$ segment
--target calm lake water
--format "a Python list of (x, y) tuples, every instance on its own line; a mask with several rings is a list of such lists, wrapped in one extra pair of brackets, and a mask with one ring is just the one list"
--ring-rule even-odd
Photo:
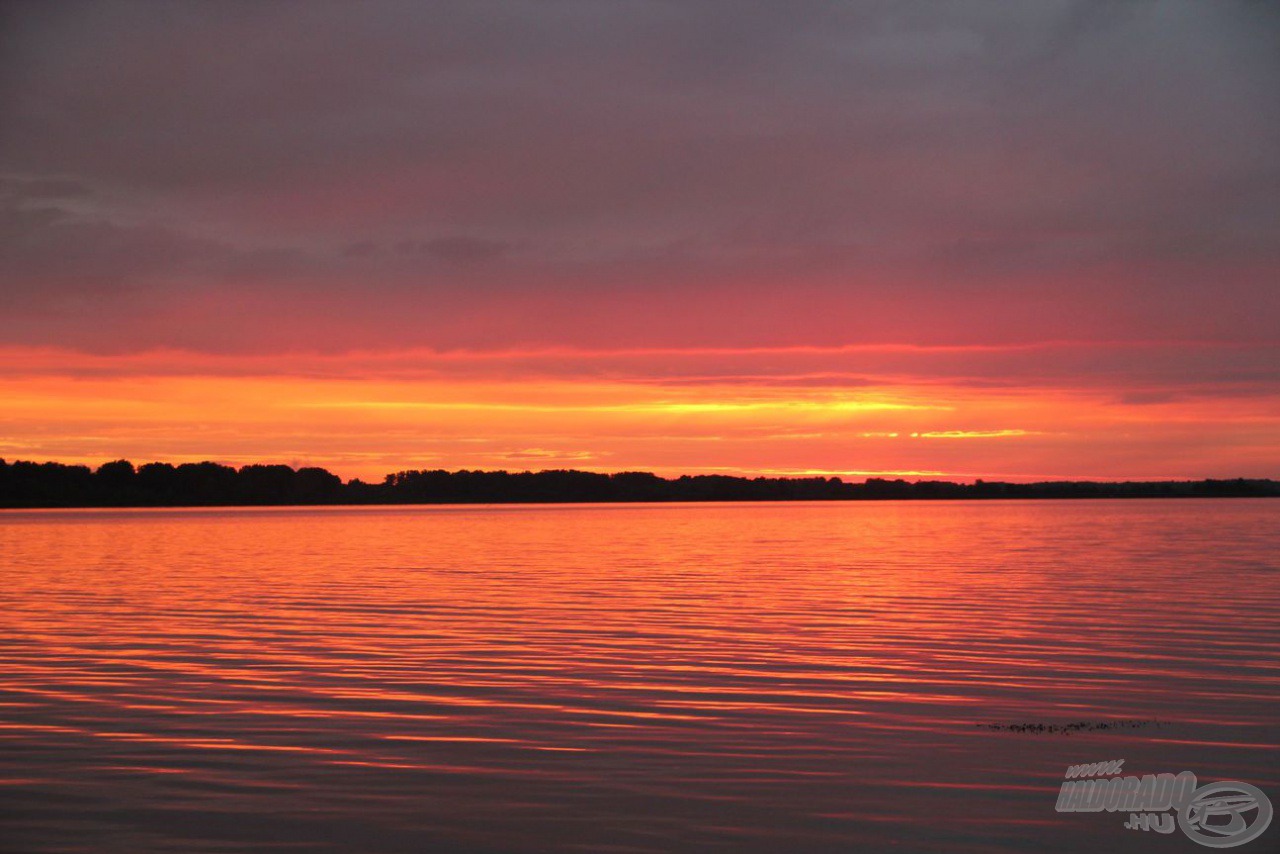
[[(0, 512), (0, 850), (37, 852), (450, 851), (659, 851), (1164, 852), (1205, 850), (1184, 836), (1126, 831), (1122, 813), (1059, 814), (1053, 809), (1067, 765), (1124, 758), (1126, 774), (1194, 771), (1202, 783), (1232, 779), (1259, 785), (1280, 807), (1280, 500), (949, 502)], [(1133, 728), (1038, 734), (984, 726), (1124, 720), (1146, 722)], [(1280, 825), (1239, 851), (1277, 850)]]

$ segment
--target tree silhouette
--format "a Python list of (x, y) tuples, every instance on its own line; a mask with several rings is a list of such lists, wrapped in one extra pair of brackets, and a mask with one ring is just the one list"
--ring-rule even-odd
[(632, 471), (609, 474), (571, 470), (521, 472), (435, 469), (392, 473), (375, 485), (355, 479), (347, 483), (323, 468), (254, 464), (237, 469), (209, 461), (176, 466), (158, 461), (136, 468), (127, 459), (105, 463), (92, 472), (87, 466), (19, 461), (9, 463), (0, 458), (0, 507), (176, 506), (561, 502), (602, 502), (971, 499), (1036, 498), (1280, 497), (1280, 482), (1261, 479), (1104, 483), (1088, 482), (1007, 483), (979, 480), (972, 484), (875, 478), (856, 485), (837, 478), (748, 478), (719, 475), (687, 475), (669, 480), (647, 472)]

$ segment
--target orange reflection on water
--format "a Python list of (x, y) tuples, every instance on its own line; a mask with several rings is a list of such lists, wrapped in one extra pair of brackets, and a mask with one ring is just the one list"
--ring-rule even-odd
[[(0, 793), (30, 816), (10, 829), (33, 848), (92, 849), (91, 839), (133, 839), (137, 851), (215, 846), (256, 850), (279, 836), (304, 845), (337, 838), (347, 850), (534, 850), (706, 848), (820, 850), (855, 847), (970, 851), (1098, 848), (1099, 827), (1052, 810), (1065, 766), (1120, 755), (1135, 772), (1182, 771), (1276, 787), (1280, 585), (1274, 557), (1277, 504), (1263, 500), (708, 505), (9, 512), (1, 514)], [(1146, 720), (1148, 727), (1043, 738), (990, 729), (984, 723)], [(75, 801), (79, 822), (62, 823), (49, 804)]]

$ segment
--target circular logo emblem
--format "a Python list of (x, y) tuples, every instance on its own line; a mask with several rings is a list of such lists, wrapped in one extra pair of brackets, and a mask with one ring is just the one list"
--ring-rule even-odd
[(1215, 848), (1228, 848), (1245, 844), (1263, 833), (1271, 822), (1273, 809), (1268, 797), (1258, 787), (1235, 781), (1226, 781), (1206, 785), (1197, 789), (1191, 799), (1178, 810), (1178, 826), (1192, 839), (1202, 845)]

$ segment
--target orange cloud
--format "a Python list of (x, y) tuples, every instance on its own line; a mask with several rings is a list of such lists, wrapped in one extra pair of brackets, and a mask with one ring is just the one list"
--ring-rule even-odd
[[(236, 464), (269, 460), (325, 466), (347, 477), (378, 478), (389, 471), (420, 467), (644, 469), (660, 472), (827, 473), (967, 478), (1273, 476), (1280, 470), (1280, 404), (1245, 384), (1233, 396), (1218, 385), (1211, 396), (1162, 376), (1096, 378), (1068, 367), (1095, 353), (1071, 344), (1039, 348), (799, 348), (768, 350), (355, 354), (346, 358), (297, 354), (274, 359), (171, 353), (87, 356), (60, 350), (8, 350), (0, 364), (0, 456), (98, 463), (123, 456), (139, 461), (211, 459)], [(840, 382), (843, 372), (815, 371), (821, 361), (858, 370), (856, 381)], [(1140, 390), (1149, 396), (1136, 404), (1123, 398)]]

